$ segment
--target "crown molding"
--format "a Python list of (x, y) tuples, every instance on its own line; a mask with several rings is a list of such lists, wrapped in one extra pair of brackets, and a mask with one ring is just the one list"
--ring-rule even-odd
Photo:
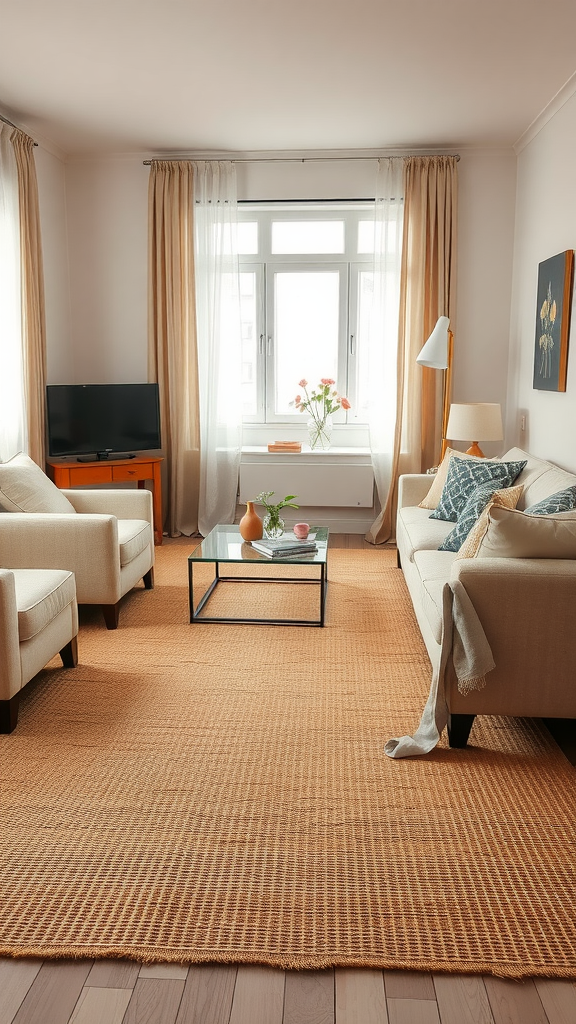
[(516, 155), (519, 155), (544, 127), (576, 92), (576, 71), (554, 96), (546, 106), (532, 122), (516, 142), (513, 147)]

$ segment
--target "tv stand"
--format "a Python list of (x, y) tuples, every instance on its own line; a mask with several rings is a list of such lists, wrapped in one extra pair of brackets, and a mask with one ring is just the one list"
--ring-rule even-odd
[(95, 461), (95, 456), (98, 461), (120, 461), (137, 458), (136, 455), (132, 453), (113, 453), (106, 451), (102, 451), (93, 454), (81, 456), (77, 456), (77, 461), (83, 463), (91, 463)]
[(70, 461), (62, 460), (47, 460), (47, 474), (59, 488), (73, 488), (79, 486), (88, 486), (118, 482), (136, 481), (139, 488), (143, 488), (146, 480), (152, 481), (154, 535), (156, 544), (162, 544), (162, 499), (160, 470), (163, 458), (154, 456), (127, 456), (120, 458), (83, 461), (79, 459)]

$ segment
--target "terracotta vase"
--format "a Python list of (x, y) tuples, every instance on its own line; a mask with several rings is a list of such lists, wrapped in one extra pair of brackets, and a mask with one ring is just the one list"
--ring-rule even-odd
[(242, 537), (245, 541), (257, 540), (263, 538), (263, 522), (254, 509), (252, 500), (246, 502), (247, 511), (240, 521), (239, 526), (239, 530)]

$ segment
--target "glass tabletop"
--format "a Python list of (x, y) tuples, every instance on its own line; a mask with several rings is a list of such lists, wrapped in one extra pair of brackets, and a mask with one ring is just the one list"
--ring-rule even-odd
[[(314, 539), (317, 546), (316, 551), (286, 556), (270, 557), (259, 552), (241, 538), (238, 525), (217, 525), (189, 555), (189, 560), (201, 562), (232, 562), (236, 563), (251, 562), (281, 564), (319, 564), (326, 563), (329, 528), (311, 526), (309, 539)], [(293, 539), (293, 534), (288, 530), (281, 539)]]

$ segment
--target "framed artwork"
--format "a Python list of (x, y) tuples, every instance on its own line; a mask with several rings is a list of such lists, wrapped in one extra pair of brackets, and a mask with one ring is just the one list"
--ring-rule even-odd
[(533, 385), (533, 389), (566, 392), (567, 362), (574, 267), (574, 250), (567, 250), (539, 264), (538, 276)]

